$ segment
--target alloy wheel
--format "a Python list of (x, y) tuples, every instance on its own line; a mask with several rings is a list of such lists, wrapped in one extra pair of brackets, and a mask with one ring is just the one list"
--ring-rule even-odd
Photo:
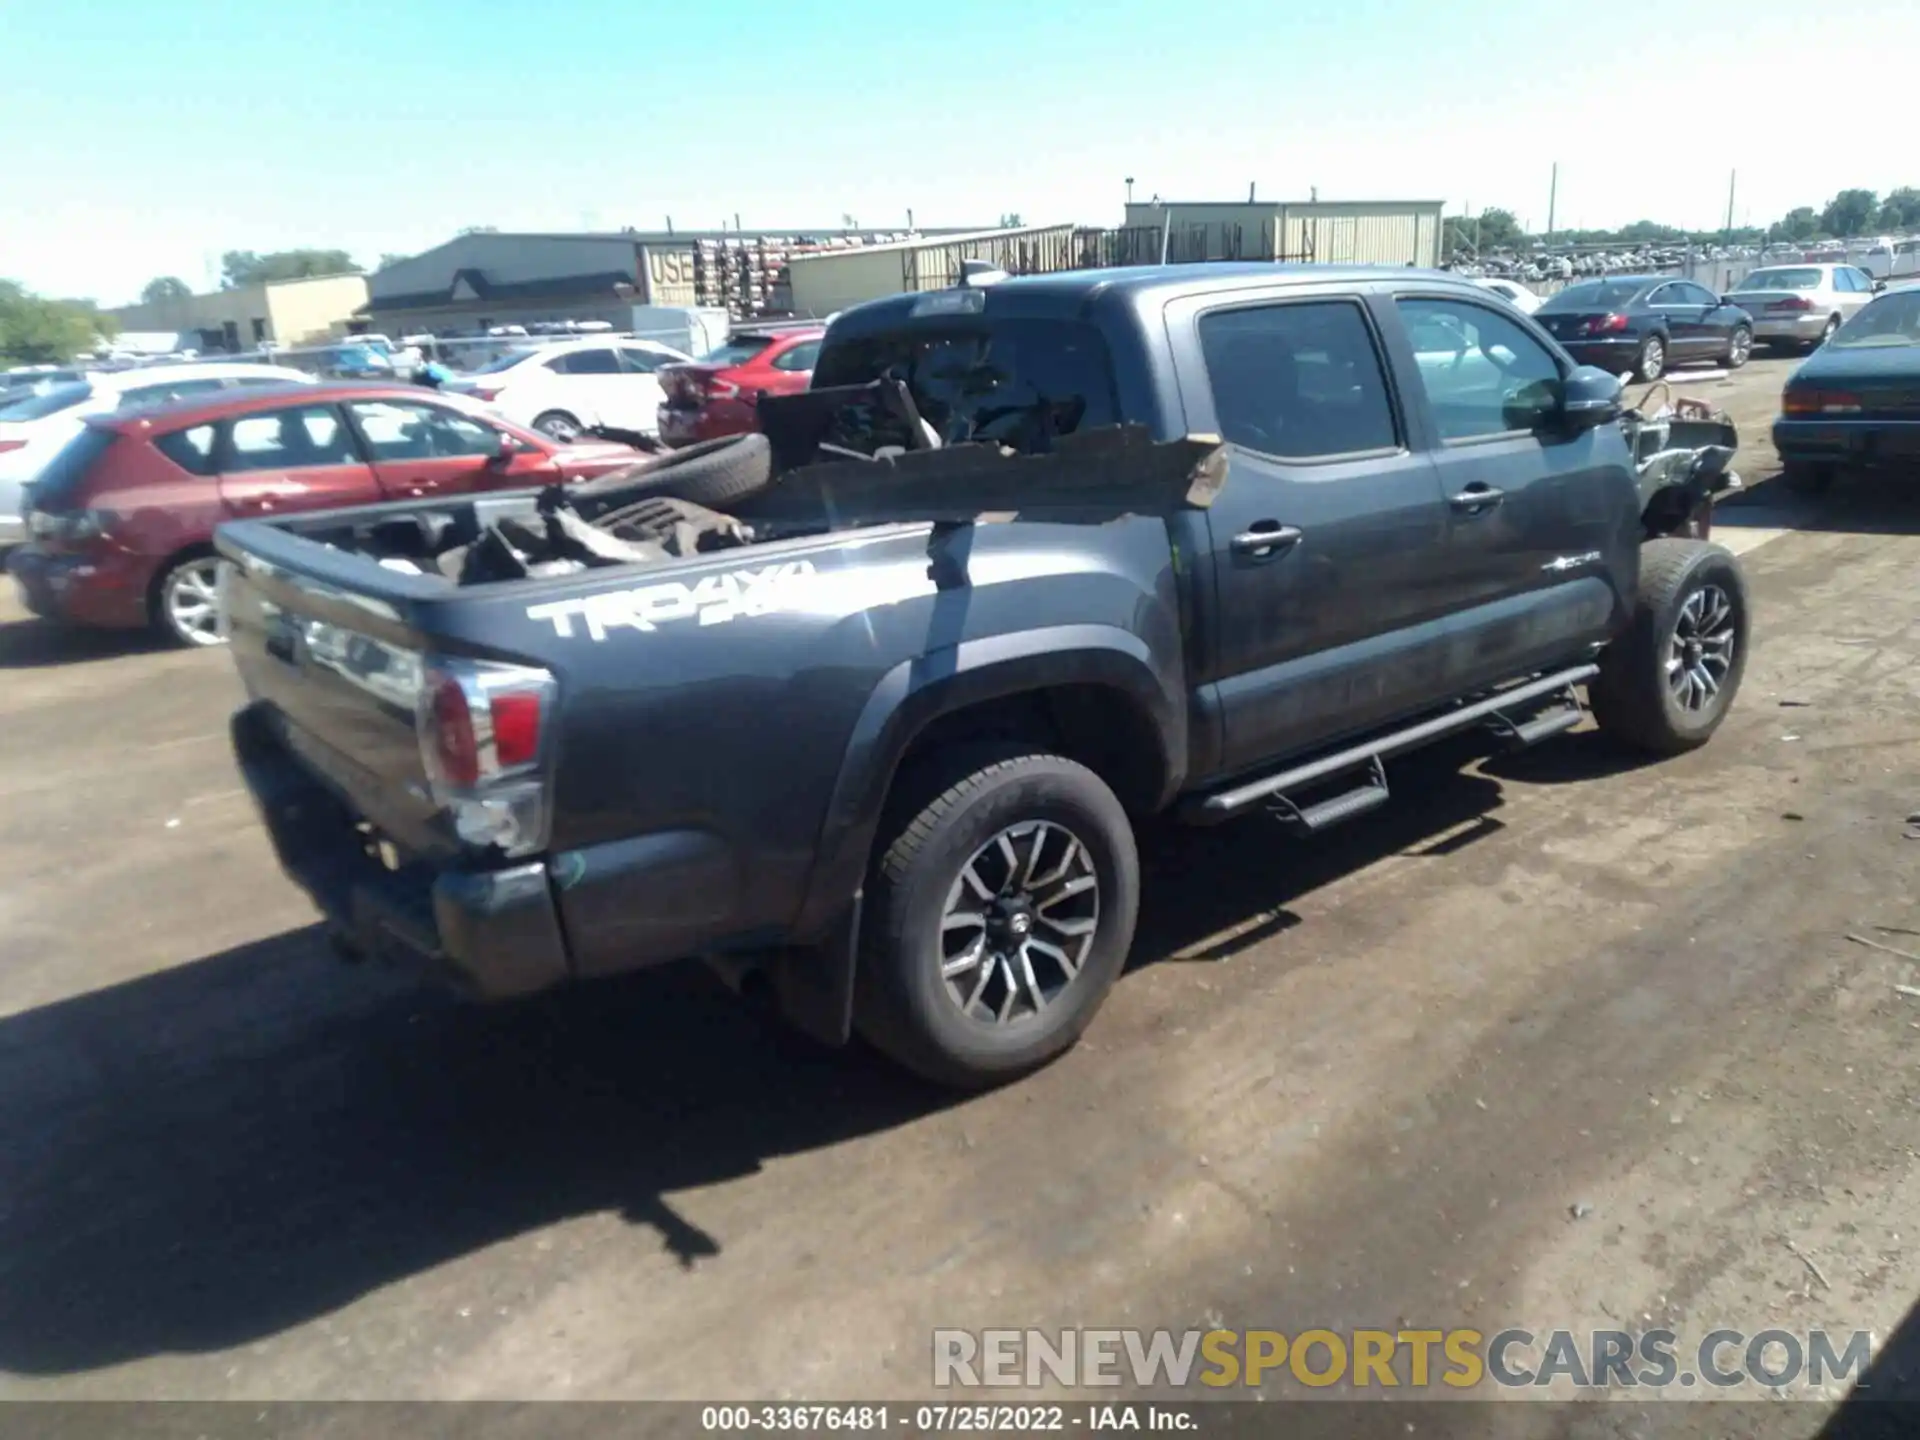
[(1640, 369), (1645, 380), (1650, 381), (1658, 379), (1664, 371), (1664, 345), (1656, 336), (1648, 340), (1643, 349)]
[(1100, 886), (1090, 850), (1074, 833), (1057, 823), (1036, 821), (1012, 825), (992, 837), (971, 856), (950, 889), (941, 919), (941, 976), (949, 996), (965, 1017), (997, 1027), (1038, 1015), (1075, 983), (1091, 951), (1100, 920)]
[(1696, 715), (1716, 702), (1733, 663), (1736, 643), (1736, 619), (1732, 600), (1719, 585), (1706, 585), (1693, 592), (1682, 605), (1676, 620), (1665, 668), (1669, 689), (1680, 708)]
[(1745, 329), (1736, 327), (1730, 340), (1729, 363), (1736, 367), (1744, 364), (1750, 355), (1752, 344), (1752, 334)]
[(171, 571), (162, 587), (161, 606), (170, 630), (184, 643), (201, 647), (225, 643), (219, 597), (219, 559), (208, 556), (187, 561)]

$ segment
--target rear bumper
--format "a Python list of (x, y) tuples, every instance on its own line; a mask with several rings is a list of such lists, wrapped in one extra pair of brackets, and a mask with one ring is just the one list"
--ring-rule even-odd
[(259, 704), (240, 710), (231, 721), (232, 742), (242, 774), (261, 814), (283, 869), (311, 898), (346, 945), (361, 955), (397, 961), (434, 972), (479, 999), (500, 999), (539, 991), (568, 978), (567, 954), (545, 864), (537, 861), (484, 871), (445, 871), (418, 865), (392, 871), (372, 857), (350, 811), (287, 752)]
[[(114, 552), (96, 556), (52, 553), (30, 544), (11, 550), (6, 560), (22, 604), (32, 613), (45, 619), (106, 628), (142, 628), (149, 624), (148, 594), (155, 563), (143, 557)], [(0, 546), (9, 543), (0, 529)]]
[(1879, 420), (1789, 419), (1776, 419), (1771, 432), (1775, 447), (1782, 461), (1813, 465), (1833, 465), (1851, 469), (1920, 469), (1920, 421)]
[(1791, 341), (1811, 343), (1820, 339), (1829, 321), (1828, 314), (1816, 311), (1795, 314), (1790, 317), (1754, 317), (1753, 330), (1756, 339)]
[(743, 935), (737, 922), (744, 891), (743, 871), (729, 847), (711, 832), (684, 830), (653, 832), (492, 869), (461, 869), (421, 862), (393, 870), (372, 856), (354, 810), (288, 747), (267, 703), (257, 702), (237, 712), (230, 725), (234, 752), (286, 874), (303, 888), (351, 950), (433, 972), (475, 998), (490, 1000), (529, 994), (573, 978), (605, 976), (729, 949), (768, 945), (780, 937)]

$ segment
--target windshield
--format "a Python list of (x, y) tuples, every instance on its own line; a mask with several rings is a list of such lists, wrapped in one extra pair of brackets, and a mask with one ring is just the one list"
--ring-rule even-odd
[(1829, 348), (1860, 348), (1920, 345), (1920, 288), (1893, 292), (1872, 302), (1860, 311), (1828, 341)]
[(909, 330), (830, 343), (821, 354), (812, 378), (815, 389), (864, 384), (889, 376), (905, 381), (918, 411), (947, 444), (992, 440), (1029, 453), (1045, 449), (1049, 438), (1119, 421), (1107, 348), (1097, 329), (1075, 322), (1024, 319), (990, 322), (983, 328)]
[(769, 337), (732, 337), (725, 343), (704, 356), (699, 363), (719, 367), (729, 367), (745, 364), (764, 351), (772, 343)]
[(85, 382), (57, 386), (42, 393), (29, 395), (0, 408), (0, 421), (26, 421), (37, 420), (77, 406), (91, 397), (93, 388)]
[(1590, 281), (1570, 286), (1549, 298), (1539, 309), (1546, 310), (1610, 309), (1630, 303), (1646, 289), (1645, 281)]
[(1821, 288), (1823, 272), (1815, 267), (1760, 269), (1747, 275), (1736, 289), (1740, 291), (1769, 290), (1808, 290)]

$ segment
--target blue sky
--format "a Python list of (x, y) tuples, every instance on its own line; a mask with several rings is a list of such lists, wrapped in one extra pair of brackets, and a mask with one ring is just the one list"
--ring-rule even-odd
[(1456, 208), (1501, 205), (1543, 225), (1551, 164), (1560, 162), (1559, 223), (1592, 226), (1649, 217), (1705, 227), (1724, 215), (1728, 170), (1739, 170), (1738, 218), (1762, 221), (1846, 187), (1920, 183), (1910, 111), (1920, 11), (1910, 0), (1775, 0), (1655, 5), (1629, 0), (1313, 0), (1116, 0), (1072, 7), (1033, 0), (545, 0), (329, 0), (298, 6), (266, 0), (0, 0), (0, 274), (44, 291), (123, 303), (156, 273), (207, 285), (222, 250), (345, 246), (363, 260), (426, 248), (468, 224), (520, 230), (715, 225), (738, 214), (749, 228), (834, 225), (847, 213), (866, 226), (991, 222), (999, 216), (1116, 224), (1128, 174), (1139, 198), (1233, 199), (1252, 182), (1272, 198), (1443, 198)]

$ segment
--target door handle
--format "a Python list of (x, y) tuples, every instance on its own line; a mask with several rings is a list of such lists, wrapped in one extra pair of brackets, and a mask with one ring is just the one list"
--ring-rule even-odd
[(1449, 504), (1453, 510), (1472, 516), (1486, 513), (1499, 505), (1505, 498), (1505, 491), (1476, 481), (1459, 492), (1449, 497)]
[(1276, 554), (1288, 552), (1302, 540), (1304, 534), (1299, 528), (1282, 524), (1273, 520), (1260, 520), (1246, 531), (1233, 536), (1230, 547), (1234, 553), (1253, 556), (1257, 558), (1270, 558)]

